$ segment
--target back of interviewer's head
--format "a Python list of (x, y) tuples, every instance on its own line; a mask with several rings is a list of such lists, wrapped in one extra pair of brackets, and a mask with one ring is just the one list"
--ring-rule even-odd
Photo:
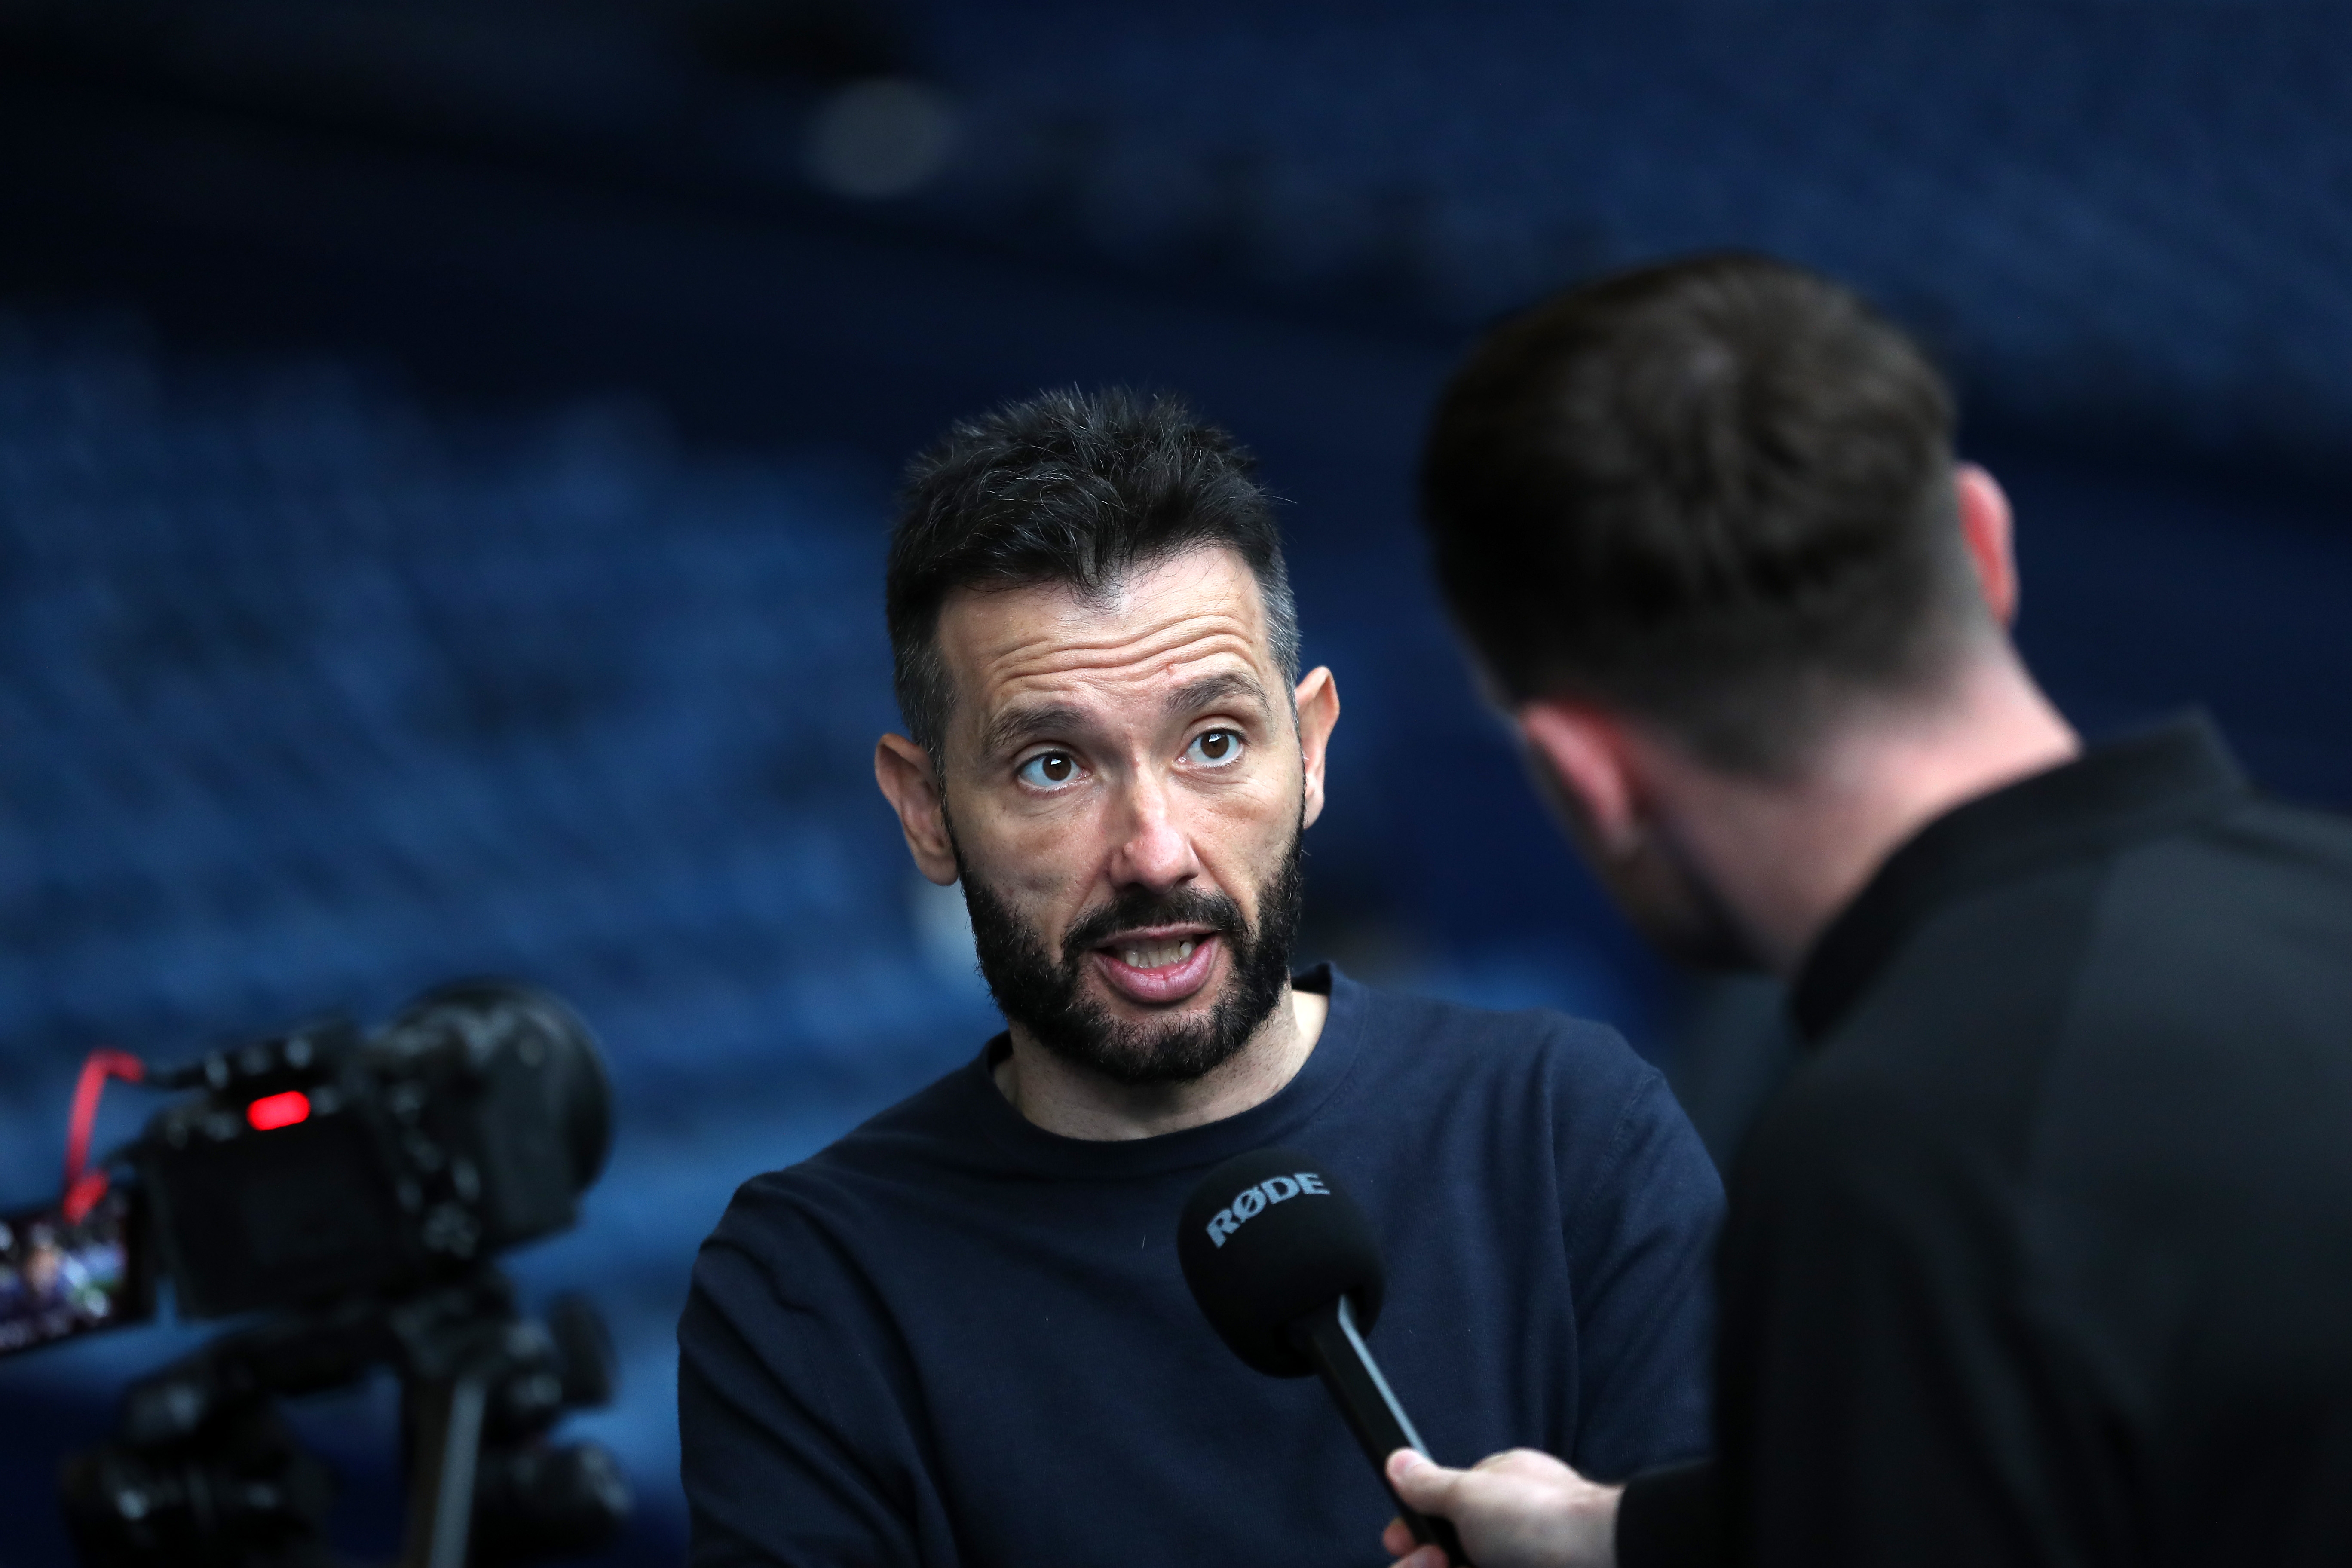
[(1422, 500), (1441, 582), (1457, 621), (1507, 703), (1567, 695), (1657, 722), (1711, 764), (1745, 773), (1790, 771), (1850, 698), (1927, 693), (1991, 626), (1958, 532), (1953, 497), (1952, 396), (1920, 348), (1850, 291), (1805, 270), (1759, 257), (1725, 253), (1650, 267), (1569, 289), (1492, 330), (1445, 388), (1425, 453)]

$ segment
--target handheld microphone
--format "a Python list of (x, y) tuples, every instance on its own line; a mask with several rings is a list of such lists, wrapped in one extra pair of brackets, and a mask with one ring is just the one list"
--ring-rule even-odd
[[(1398, 1447), (1427, 1451), (1363, 1341), (1381, 1312), (1385, 1279), (1376, 1240), (1366, 1216), (1317, 1161), (1295, 1151), (1273, 1147), (1237, 1156), (1209, 1173), (1188, 1200), (1180, 1223), (1178, 1255), (1186, 1280), (1213, 1329), (1247, 1365), (1273, 1376), (1319, 1375), (1386, 1489), (1385, 1460)], [(1451, 1522), (1412, 1510), (1388, 1489), (1416, 1542), (1439, 1543), (1454, 1564), (1468, 1566)]]

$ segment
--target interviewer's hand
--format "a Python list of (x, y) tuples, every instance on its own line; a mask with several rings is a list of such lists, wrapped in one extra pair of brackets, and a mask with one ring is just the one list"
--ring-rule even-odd
[[(1489, 1457), (1469, 1470), (1448, 1469), (1407, 1448), (1390, 1456), (1386, 1474), (1401, 1498), (1416, 1511), (1451, 1519), (1475, 1568), (1614, 1568), (1614, 1525), (1622, 1486), (1595, 1485), (1550, 1455), (1517, 1448)], [(1416, 1548), (1402, 1519), (1391, 1521), (1382, 1538), (1385, 1548), (1401, 1558), (1395, 1568), (1446, 1568), (1443, 1552), (1433, 1545)]]

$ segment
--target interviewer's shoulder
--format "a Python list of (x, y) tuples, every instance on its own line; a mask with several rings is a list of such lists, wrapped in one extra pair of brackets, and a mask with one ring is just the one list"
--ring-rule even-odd
[[(2352, 819), (2256, 795), (2246, 798), (2236, 809), (2179, 836), (2157, 841), (2126, 858), (2116, 900), (2142, 916), (2141, 926), (2194, 932), (2201, 921), (2235, 924), (2257, 921), (2266, 941), (2341, 953), (2346, 926), (2352, 921)], [(2233, 962), (2238, 943), (2230, 943), (2220, 953)]]

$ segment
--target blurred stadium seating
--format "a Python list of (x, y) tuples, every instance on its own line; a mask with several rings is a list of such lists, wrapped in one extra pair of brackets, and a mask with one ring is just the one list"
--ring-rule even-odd
[[(1073, 252), (1159, 276), (1389, 323), (1465, 321), (1522, 300), (1556, 278), (1647, 256), (1724, 244), (1763, 247), (1855, 280), (1930, 331), (1988, 407), (2024, 421), (2147, 433), (2210, 451), (2252, 447), (2325, 454), (2352, 422), (2352, 309), (2339, 279), (2352, 250), (2352, 125), (2333, 68), (2352, 48), (2352, 13), (2304, 0), (1979, 0), (1965, 6), (1295, 0), (1280, 7), (1191, 0), (1142, 7), (1012, 0), (977, 8), (905, 0), (620, 0), (560, 9), (532, 0), (220, 0), (174, 9), (168, 25), (140, 0), (0, 0), (0, 34), (30, 100), (131, 95), (153, 132), (158, 116), (257, 118), (337, 135), (467, 148), (484, 158), (678, 193), (768, 216), (840, 210), (901, 233), (981, 238), (1018, 253), (1066, 258)], [(81, 163), (52, 143), (19, 163), (121, 191), (222, 176), (217, 162), (183, 150), (105, 172)], [(78, 157), (117, 163), (135, 152), (139, 116), (112, 115)]]
[[(1677, 1002), (1554, 844), (1464, 678), (1420, 574), (1406, 495), (1420, 411), (1470, 322), (1563, 276), (1700, 244), (1761, 245), (1852, 276), (1936, 338), (1963, 374), (1972, 437), (2020, 501), (2029, 653), (2071, 713), (2102, 731), (2202, 700), (2275, 788), (2351, 805), (2352, 540), (2336, 497), (2352, 424), (2352, 122), (2328, 77), (2352, 39), (2352, 12), (2263, 0), (1870, 8), (1848, 4), (1084, 5), (352, 0), (0, 0), (0, 195), (16, 216), (0, 278), (0, 1200), (33, 1202), (53, 1187), (72, 1065), (101, 1040), (163, 1060), (334, 1006), (371, 1019), (452, 973), (514, 972), (569, 996), (606, 1040), (623, 1102), (614, 1162), (578, 1230), (516, 1260), (530, 1292), (586, 1284), (614, 1316), (625, 1359), (622, 1405), (577, 1425), (620, 1449), (645, 1504), (623, 1562), (677, 1556), (669, 1335), (692, 1249), (739, 1179), (796, 1156), (973, 1050), (994, 1022), (969, 971), (957, 903), (913, 879), (866, 768), (873, 734), (892, 722), (877, 589), (894, 465), (947, 415), (1054, 380), (1181, 385), (1259, 448), (1285, 495), (1310, 656), (1338, 668), (1346, 700), (1330, 815), (1310, 840), (1309, 954), (1457, 995), (1594, 1011), (1665, 1055)], [(119, 1381), (190, 1342), (160, 1327), (0, 1363), (0, 1561), (63, 1562), (41, 1477), (68, 1443), (96, 1436)], [(381, 1388), (314, 1408), (304, 1428), (353, 1479), (355, 1542), (387, 1537), (391, 1415)], [(1689, 1037), (1754, 1033), (1758, 997), (1716, 996)], [(127, 1137), (147, 1099), (117, 1090), (105, 1131)]]
[[(1240, 270), (1300, 291), (1386, 270), (1412, 305), (1444, 318), (1475, 318), (1520, 301), (1555, 279), (1650, 256), (1727, 245), (1767, 248), (1853, 280), (1934, 334), (1980, 390), (2014, 417), (2145, 428), (2154, 419), (2206, 446), (2324, 442), (2352, 423), (2352, 307), (2340, 279), (2352, 252), (2352, 133), (2331, 65), (2352, 42), (2352, 12), (2305, 5), (2217, 0), (2126, 5), (2009, 0), (1948, 6), (1682, 0), (1655, 5), (1197, 4), (1127, 11), (1054, 0), (939, 9), (941, 48), (981, 126), (962, 177), (1007, 182), (1052, 126), (1082, 150), (1072, 183), (1082, 223), (1129, 250), (1219, 255)], [(1170, 232), (1223, 225), (1225, 233), (1171, 247)]]

